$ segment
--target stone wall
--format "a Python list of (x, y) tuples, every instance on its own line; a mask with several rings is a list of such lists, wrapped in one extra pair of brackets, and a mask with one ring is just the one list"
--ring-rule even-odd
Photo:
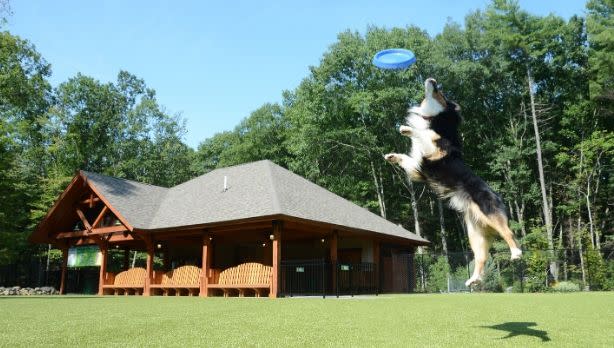
[(0, 287), (0, 296), (19, 296), (19, 295), (23, 296), (44, 295), (56, 295), (60, 293), (54, 287), (45, 287), (27, 288), (22, 288), (18, 286), (13, 287)]

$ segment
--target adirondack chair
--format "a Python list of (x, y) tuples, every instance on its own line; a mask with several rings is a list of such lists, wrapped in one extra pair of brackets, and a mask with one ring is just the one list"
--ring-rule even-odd
[(135, 294), (142, 294), (145, 286), (146, 276), (146, 268), (136, 267), (121, 272), (116, 275), (112, 273), (107, 273), (105, 279), (105, 283), (103, 286), (103, 291), (108, 290), (113, 291), (114, 295), (118, 295), (121, 291), (125, 295), (129, 295), (131, 291)]
[(247, 290), (252, 291), (256, 297), (262, 296), (266, 291), (270, 289), (272, 276), (272, 267), (258, 263), (244, 263), (237, 266), (231, 267), (215, 275), (212, 280), (214, 284), (208, 284), (208, 289), (217, 289), (223, 292), (224, 297), (228, 297), (232, 291), (237, 291), (240, 298), (245, 296)]
[(197, 294), (199, 290), (201, 269), (198, 267), (189, 265), (185, 265), (172, 270), (163, 274), (160, 278), (155, 280), (155, 284), (151, 284), (150, 288), (154, 291), (160, 289), (163, 293), (167, 297), (172, 290), (176, 296), (180, 296), (183, 290), (187, 291), (188, 295), (192, 296)]

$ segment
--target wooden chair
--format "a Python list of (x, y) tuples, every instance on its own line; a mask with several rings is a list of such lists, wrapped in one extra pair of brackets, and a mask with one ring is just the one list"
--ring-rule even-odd
[(136, 294), (142, 294), (145, 286), (146, 276), (146, 268), (136, 267), (138, 268), (132, 268), (121, 272), (116, 275), (112, 273), (107, 273), (105, 279), (105, 283), (103, 286), (103, 294), (105, 290), (112, 290), (115, 296), (121, 292), (125, 295), (129, 295), (132, 290)]
[(159, 288), (163, 293), (167, 297), (170, 291), (174, 291), (176, 296), (180, 296), (182, 291), (183, 290), (187, 290), (188, 295), (192, 296), (198, 293), (200, 286), (200, 279), (201, 269), (198, 267), (189, 265), (185, 265), (165, 273), (154, 282), (157, 284), (151, 284), (150, 288), (154, 291)]
[(245, 263), (232, 267), (220, 272), (216, 283), (212, 284), (208, 284), (208, 289), (218, 289), (222, 291), (225, 297), (228, 297), (232, 291), (237, 291), (240, 298), (245, 296), (247, 290), (253, 291), (256, 297), (262, 296), (267, 289), (270, 289), (272, 276), (272, 267), (258, 263)]

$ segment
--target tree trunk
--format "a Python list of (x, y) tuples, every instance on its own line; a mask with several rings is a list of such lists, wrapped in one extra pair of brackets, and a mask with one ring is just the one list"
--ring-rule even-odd
[(578, 217), (577, 225), (578, 241), (578, 249), (579, 253), (581, 270), (582, 276), (582, 281), (584, 285), (585, 288), (587, 288), (586, 277), (586, 272), (584, 259), (583, 252), (582, 240), (581, 219), (579, 215)]
[(546, 189), (543, 166), (541, 145), (540, 136), (535, 105), (534, 94), (534, 82), (529, 68), (527, 68), (528, 85), (529, 91), (531, 110), (533, 124), (535, 136), (539, 178), (542, 198), (542, 207), (546, 228), (548, 244), (549, 249), (553, 250), (553, 228), (551, 218)]
[[(414, 189), (413, 182), (405, 174), (406, 181), (408, 185), (408, 190), (410, 194), (411, 202), (411, 206), (413, 215), (414, 225), (414, 232), (420, 237), (422, 237), (421, 228), (419, 218), (418, 206)], [(417, 249), (418, 254), (423, 254), (423, 247), (419, 246)]]
[[(443, 212), (443, 207), (441, 199), (438, 199), (438, 205), (440, 225), (442, 248), (447, 265), (449, 271), (449, 266), (450, 264), (448, 254), (448, 250), (446, 238), (445, 222)], [(446, 276), (448, 288), (448, 292), (450, 292), (450, 274), (448, 270)]]
[(440, 199), (437, 200), (438, 204), (439, 215), (440, 229), (441, 234), (442, 250), (447, 260), (448, 257), (448, 251), (446, 237), (445, 222), (443, 214), (443, 207), (442, 203)]
[(47, 256), (46, 265), (46, 271), (48, 274), (50, 267), (50, 258), (51, 244), (48, 244)]
[(558, 268), (556, 262), (553, 261), (554, 255), (553, 229), (552, 220), (552, 210), (551, 210), (547, 194), (543, 167), (541, 143), (534, 97), (534, 83), (530, 68), (527, 67), (528, 86), (529, 90), (530, 101), (532, 118), (535, 136), (539, 178), (542, 198), (542, 206), (547, 235), (547, 239), (550, 257), (550, 270), (556, 281), (558, 274)]
[(589, 228), (591, 239), (591, 241), (593, 248), (598, 250), (597, 240), (593, 222), (591, 206), (590, 201), (590, 180), (591, 179), (587, 180), (587, 192), (585, 196), (586, 200), (587, 213), (589, 222)]
[(524, 215), (525, 205), (524, 200), (520, 206), (519, 207), (517, 199), (516, 201), (515, 199), (514, 202), (516, 209), (515, 209), (518, 221), (521, 227), (521, 233), (523, 238), (526, 237), (526, 230), (524, 220)]
[(375, 170), (375, 166), (372, 160), (370, 162), (371, 172), (375, 187), (377, 195), (379, 207), (380, 207), (380, 213), (381, 217), (386, 218), (386, 210), (383, 189), (381, 179), (381, 172), (378, 180), (378, 176)]

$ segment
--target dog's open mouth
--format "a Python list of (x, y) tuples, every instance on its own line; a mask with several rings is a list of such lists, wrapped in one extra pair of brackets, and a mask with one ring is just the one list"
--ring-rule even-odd
[(447, 103), (445, 98), (442, 93), (438, 85), (436, 80), (432, 78), (428, 78), (425, 82), (425, 100), (432, 100), (436, 102), (441, 105), (441, 107), (445, 108)]

